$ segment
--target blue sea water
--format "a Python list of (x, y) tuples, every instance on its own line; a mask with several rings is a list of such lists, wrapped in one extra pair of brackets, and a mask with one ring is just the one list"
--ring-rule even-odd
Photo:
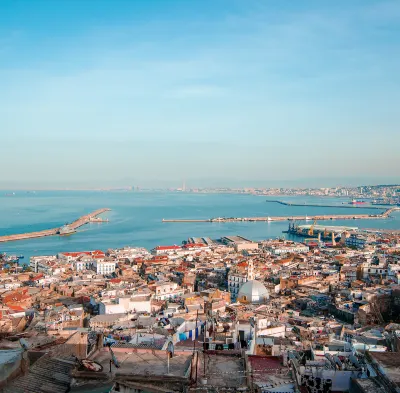
[[(273, 203), (266, 203), (266, 199), (276, 199), (298, 203), (314, 203), (340, 205), (349, 200), (336, 198), (294, 197), (267, 197), (239, 194), (206, 194), (184, 193), (96, 191), (47, 191), (32, 193), (21, 191), (12, 196), (0, 195), (0, 235), (28, 232), (58, 227), (98, 208), (106, 207), (113, 209), (102, 216), (109, 219), (109, 223), (91, 223), (80, 228), (76, 234), (66, 237), (57, 236), (4, 243), (0, 243), (0, 252), (25, 255), (25, 263), (33, 255), (49, 255), (64, 251), (78, 251), (113, 248), (127, 246), (142, 246), (150, 249), (157, 245), (178, 244), (192, 236), (217, 238), (227, 235), (241, 235), (254, 240), (282, 236), (282, 231), (287, 229), (288, 222), (188, 223), (163, 223), (162, 218), (183, 218), (206, 219), (214, 217), (286, 216), (324, 214), (376, 214), (380, 211), (360, 207), (353, 209), (289, 206)], [(368, 228), (400, 229), (400, 213), (395, 213), (393, 218), (382, 220), (364, 220), (328, 221), (332, 225), (344, 225)]]

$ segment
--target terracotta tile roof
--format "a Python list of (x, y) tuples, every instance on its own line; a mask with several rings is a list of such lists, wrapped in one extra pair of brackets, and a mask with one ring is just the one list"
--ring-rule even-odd
[(176, 250), (181, 249), (181, 247), (176, 245), (172, 245), (174, 246), (158, 246), (154, 249), (162, 251), (163, 250)]

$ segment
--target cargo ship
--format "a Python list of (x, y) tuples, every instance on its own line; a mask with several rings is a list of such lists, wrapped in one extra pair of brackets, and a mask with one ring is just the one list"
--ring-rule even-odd
[(351, 204), (356, 205), (361, 204), (366, 204), (366, 202), (364, 201), (359, 201), (355, 199), (354, 199), (348, 203)]
[(65, 225), (59, 229), (58, 234), (61, 236), (68, 236), (73, 234), (77, 231), (76, 230), (72, 228), (68, 225), (67, 224)]

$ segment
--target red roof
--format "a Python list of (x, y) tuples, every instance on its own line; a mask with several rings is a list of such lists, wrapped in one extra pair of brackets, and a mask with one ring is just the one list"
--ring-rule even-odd
[(90, 257), (91, 253), (89, 252), (83, 251), (85, 252), (67, 252), (61, 253), (61, 255), (73, 257), (75, 257), (75, 258), (82, 255), (89, 255)]
[[(269, 375), (273, 375), (285, 368), (282, 364), (282, 357), (270, 356), (261, 356), (251, 355), (247, 357), (251, 367), (251, 370), (254, 370), (254, 382), (264, 383), (269, 381)], [(260, 373), (259, 370), (264, 370)]]
[(162, 255), (158, 255), (160, 256), (155, 256), (151, 258), (151, 261), (168, 261), (168, 256)]
[(98, 257), (101, 256), (105, 256), (105, 254), (103, 251), (99, 250), (93, 250), (95, 251), (90, 251), (72, 252), (65, 252), (61, 253), (61, 255), (68, 256), (75, 258), (82, 255), (94, 256)]
[(181, 249), (181, 247), (176, 245), (172, 246), (158, 246), (154, 249), (159, 250), (176, 250)]
[(188, 243), (184, 245), (183, 248), (197, 248), (208, 247), (205, 244), (201, 243)]

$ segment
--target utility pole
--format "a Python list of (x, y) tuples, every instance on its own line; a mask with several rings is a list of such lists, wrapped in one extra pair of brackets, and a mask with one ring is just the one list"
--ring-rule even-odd
[[(198, 316), (198, 311), (197, 309), (196, 316), (195, 330), (194, 337), (193, 352), (193, 356), (195, 356), (196, 346), (196, 334), (197, 330)], [(197, 372), (198, 366), (198, 355), (197, 353), (196, 362), (195, 377), (195, 381), (197, 384), (197, 378), (198, 370)]]
[(206, 338), (207, 326), (207, 320), (208, 322), (207, 318), (205, 322), (205, 327), (203, 337), (203, 377), (206, 378), (206, 366), (205, 349)]

